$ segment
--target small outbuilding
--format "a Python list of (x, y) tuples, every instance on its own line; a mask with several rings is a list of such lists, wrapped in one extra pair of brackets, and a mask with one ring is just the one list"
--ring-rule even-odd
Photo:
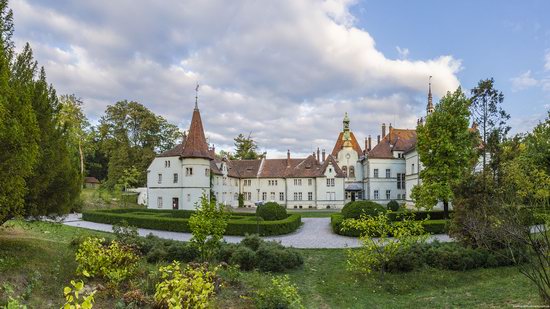
[(84, 180), (84, 184), (85, 188), (90, 188), (95, 189), (99, 188), (100, 184), (99, 180), (97, 178), (93, 177), (85, 177)]

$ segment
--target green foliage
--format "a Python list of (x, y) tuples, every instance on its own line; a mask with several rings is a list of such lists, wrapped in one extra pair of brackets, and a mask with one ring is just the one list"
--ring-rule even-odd
[(139, 257), (132, 248), (122, 245), (116, 241), (113, 241), (107, 246), (103, 244), (104, 240), (103, 238), (90, 237), (83, 242), (79, 247), (76, 254), (76, 260), (78, 264), (77, 274), (89, 277), (97, 277), (105, 279), (116, 287), (123, 281), (133, 277), (136, 274)]
[(286, 248), (274, 241), (265, 242), (260, 246), (256, 252), (257, 261), (257, 265), (260, 270), (266, 272), (281, 272), (287, 270), (296, 268), (303, 265), (303, 259), (300, 253), (294, 249), (290, 248)]
[(128, 168), (135, 167), (139, 172), (137, 179), (137, 184), (142, 185), (146, 183), (146, 169), (157, 153), (167, 150), (175, 146), (175, 142), (180, 136), (177, 126), (170, 124), (162, 117), (156, 115), (140, 103), (123, 100), (107, 107), (105, 114), (99, 121), (98, 132), (101, 143), (101, 150), (108, 159), (108, 176), (105, 186), (112, 190)]
[(274, 308), (287, 309), (297, 309), (306, 308), (302, 305), (302, 301), (296, 286), (290, 282), (288, 275), (271, 278), (271, 285), (267, 288), (261, 290), (256, 293), (254, 300), (257, 309), (270, 309)]
[[(112, 209), (108, 210), (99, 210), (83, 212), (83, 220), (101, 223), (112, 224), (117, 224), (123, 221), (127, 221), (130, 225), (142, 228), (180, 232), (190, 232), (189, 217), (195, 212), (183, 210), (159, 210), (137, 209)], [(238, 214), (232, 214), (228, 221), (228, 224), (225, 231), (225, 235), (243, 235), (257, 233), (259, 229), (260, 235), (265, 236), (287, 234), (293, 232), (299, 228), (301, 224), (301, 216), (298, 214), (289, 215), (286, 219), (274, 221), (257, 221), (254, 213), (240, 213)]]
[(239, 265), (240, 269), (247, 271), (255, 268), (257, 259), (255, 251), (245, 246), (239, 246), (233, 253), (229, 259), (229, 263), (233, 265)]
[(264, 204), (257, 207), (256, 211), (256, 215), (260, 217), (264, 220), (271, 221), (276, 220), (280, 220), (285, 219), (288, 215), (287, 216), (287, 211), (285, 207), (275, 202), (268, 202)]
[(162, 281), (156, 285), (156, 291), (154, 297), (159, 307), (178, 308), (209, 308), (215, 293), (216, 269), (210, 271), (206, 265), (201, 264), (192, 266), (188, 265), (182, 270), (179, 262), (173, 262), (172, 264), (158, 268), (161, 275)]
[(94, 301), (94, 296), (96, 292), (95, 290), (85, 296), (81, 295), (85, 287), (83, 281), (76, 282), (73, 280), (71, 280), (71, 286), (66, 286), (63, 291), (66, 302), (61, 308), (64, 309), (92, 309)]
[[(384, 279), (384, 274), (388, 269), (388, 262), (395, 257), (400, 250), (405, 250), (415, 244), (425, 242), (426, 236), (421, 221), (415, 221), (410, 218), (405, 218), (401, 221), (391, 223), (385, 213), (380, 213), (374, 217), (364, 215), (359, 219), (348, 219), (343, 222), (343, 228), (353, 228), (361, 231), (360, 241), (362, 246), (360, 250), (348, 250), (348, 270), (364, 274), (369, 274), (374, 271), (379, 271), (380, 275), (380, 279)], [(380, 235), (378, 240), (373, 239), (370, 235)], [(387, 237), (392, 234), (392, 238)]]
[(418, 124), (417, 133), (418, 140), (416, 148), (424, 168), (419, 174), (423, 182), (412, 189), (412, 197), (418, 208), (432, 209), (440, 200), (444, 203), (444, 209), (448, 212), (448, 202), (453, 199), (452, 187), (461, 180), (464, 175), (471, 170), (476, 160), (474, 148), (476, 138), (468, 131), (470, 113), (468, 109), (471, 102), (465, 96), (459, 87), (454, 93), (447, 93), (436, 106), (434, 112), (426, 118), (425, 124)]
[(387, 210), (393, 211), (394, 212), (399, 211), (400, 207), (399, 203), (397, 201), (393, 200), (392, 200), (386, 205)]
[(238, 206), (239, 208), (243, 208), (245, 206), (244, 203), (244, 195), (243, 193), (239, 193), (238, 196)]
[(248, 234), (241, 240), (241, 244), (255, 251), (257, 251), (261, 244), (264, 243), (264, 240), (256, 234)]
[(257, 152), (258, 147), (256, 142), (252, 138), (250, 134), (246, 137), (242, 134), (240, 134), (234, 139), (235, 151), (235, 155), (230, 158), (236, 160), (240, 160), (257, 159), (261, 157)]
[(370, 201), (356, 201), (349, 203), (344, 206), (341, 212), (343, 216), (347, 219), (351, 218), (356, 219), (360, 218), (363, 215), (372, 216), (376, 216), (381, 213), (385, 213), (386, 209), (381, 205), (377, 203)]
[[(386, 214), (391, 222), (402, 220), (404, 218), (410, 218), (421, 222), (425, 231), (430, 234), (443, 234), (448, 232), (448, 220), (442, 219), (430, 220), (426, 219), (430, 217), (429, 213), (437, 213), (435, 217), (439, 217), (443, 218), (443, 212), (439, 211), (435, 212), (423, 212), (399, 213), (401, 212), (394, 213), (390, 212)], [(334, 233), (345, 236), (354, 237), (359, 237), (361, 234), (361, 230), (351, 227), (343, 228), (343, 223), (346, 219), (340, 214), (331, 214), (331, 227)], [(376, 233), (373, 237), (379, 236)]]
[(209, 260), (213, 257), (214, 252), (219, 246), (227, 225), (230, 214), (226, 210), (224, 204), (216, 204), (216, 202), (210, 200), (204, 193), (201, 198), (200, 205), (197, 204), (196, 211), (189, 219), (189, 224), (192, 235), (191, 242), (197, 246), (204, 260)]

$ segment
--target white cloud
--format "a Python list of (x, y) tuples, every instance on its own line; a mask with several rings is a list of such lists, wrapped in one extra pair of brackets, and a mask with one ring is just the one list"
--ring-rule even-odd
[(518, 76), (511, 79), (512, 83), (512, 90), (515, 91), (519, 91), (536, 86), (540, 83), (539, 82), (538, 80), (532, 77), (530, 69)]
[(545, 60), (544, 67), (545, 71), (550, 71), (550, 50), (547, 50), (544, 58)]
[(413, 127), (424, 108), (425, 100), (417, 98), (419, 93), (425, 94), (427, 77), (433, 75), (433, 91), (440, 96), (460, 85), (456, 75), (461, 68), (461, 62), (450, 55), (442, 55), (433, 59), (408, 59), (408, 49), (396, 48), (402, 57), (398, 60), (390, 59), (377, 49), (374, 38), (365, 30), (354, 27), (355, 19), (350, 10), (354, 0), (255, 1), (164, 1), (161, 6), (157, 1), (131, 1), (115, 2), (107, 0), (87, 1), (20, 0), (13, 2), (17, 42), (30, 41), (40, 64), (45, 66), (49, 79), (61, 93), (75, 93), (83, 98), (89, 115), (96, 117), (102, 114), (106, 106), (122, 99), (136, 100), (184, 128), (188, 126), (193, 102), (195, 81), (201, 82), (200, 105), (207, 134), (219, 148), (232, 148), (232, 138), (242, 132), (252, 132), (262, 147), (272, 154), (286, 153), (288, 147), (295, 153), (309, 153), (318, 146), (330, 151), (341, 127), (341, 120), (345, 111), (350, 112), (353, 129), (360, 140), (369, 134), (377, 136), (380, 122), (397, 122), (398, 126)]
[(408, 58), (409, 53), (409, 49), (407, 48), (402, 48), (398, 46), (396, 46), (396, 49), (400, 57), (400, 58), (404, 59)]

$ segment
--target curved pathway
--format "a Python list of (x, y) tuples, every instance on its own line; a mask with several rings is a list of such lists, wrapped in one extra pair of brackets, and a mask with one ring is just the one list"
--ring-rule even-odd
[[(303, 225), (296, 231), (292, 233), (278, 236), (274, 236), (262, 237), (266, 240), (274, 240), (279, 242), (283, 245), (298, 248), (338, 248), (359, 247), (360, 243), (358, 238), (342, 236), (333, 233), (330, 224), (330, 218), (302, 218)], [(112, 232), (112, 225), (92, 222), (81, 220), (81, 214), (71, 214), (64, 219), (63, 224), (71, 226), (101, 231), (108, 232)], [(164, 231), (138, 228), (138, 231), (141, 236), (146, 236), (150, 233), (161, 238), (182, 241), (189, 241), (191, 238), (191, 234), (187, 233)], [(429, 241), (438, 240), (442, 242), (446, 242), (451, 241), (448, 235), (443, 234), (439, 235), (431, 235)], [(238, 243), (245, 237), (241, 236), (224, 236), (224, 240), (229, 243)]]

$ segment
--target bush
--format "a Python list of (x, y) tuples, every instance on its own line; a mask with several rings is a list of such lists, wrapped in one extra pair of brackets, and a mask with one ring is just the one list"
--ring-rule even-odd
[(391, 200), (387, 205), (387, 210), (393, 211), (395, 212), (399, 210), (400, 206), (397, 201), (393, 200)]
[(253, 251), (257, 251), (260, 246), (264, 241), (264, 240), (260, 238), (257, 234), (253, 234), (251, 235), (247, 234), (244, 239), (242, 239), (240, 243), (245, 246), (253, 250)]
[[(406, 216), (410, 215), (414, 216), (414, 220), (445, 220), (444, 212), (436, 210), (430, 211), (413, 211), (403, 210), (401, 211), (393, 211), (387, 213), (388, 217), (391, 221), (398, 221)], [(452, 215), (454, 211), (449, 211), (449, 214)]]
[[(85, 212), (83, 214), (83, 220), (94, 222), (110, 224), (117, 224), (123, 221), (127, 221), (129, 225), (135, 226), (141, 228), (179, 232), (190, 232), (189, 221), (188, 219), (193, 212), (184, 210), (158, 210), (136, 209), (113, 209), (111, 210), (100, 210)], [(257, 223), (255, 219), (255, 214), (247, 213), (238, 213), (239, 219), (235, 213), (229, 220), (225, 231), (225, 235), (242, 235), (258, 233), (262, 236), (267, 236), (287, 234), (293, 232), (299, 228), (301, 224), (301, 216), (298, 214), (292, 214), (284, 219), (275, 221), (261, 221)], [(243, 220), (243, 217), (250, 218), (250, 220)]]
[(162, 261), (166, 261), (168, 256), (168, 254), (166, 248), (161, 244), (159, 243), (155, 245), (147, 252), (146, 257), (147, 262), (152, 263), (156, 263)]
[(264, 204), (257, 207), (256, 211), (256, 215), (267, 221), (281, 220), (287, 218), (287, 212), (285, 207), (274, 202), (268, 202)]
[(303, 264), (303, 258), (295, 249), (282, 247), (279, 243), (273, 242), (266, 242), (261, 245), (256, 253), (257, 257), (257, 265), (260, 270), (267, 272), (281, 272), (290, 269), (297, 268)]
[(357, 201), (346, 204), (341, 211), (344, 219), (359, 219), (363, 214), (371, 217), (376, 216), (380, 213), (386, 212), (386, 208), (377, 203), (370, 201)]
[(78, 264), (77, 274), (89, 277), (98, 277), (106, 279), (110, 283), (117, 286), (123, 281), (134, 276), (137, 270), (137, 266), (139, 258), (135, 251), (130, 247), (119, 244), (117, 241), (113, 241), (107, 246), (103, 245), (104, 239), (90, 237), (80, 245), (75, 258)]
[(235, 265), (239, 265), (240, 269), (245, 270), (245, 271), (254, 269), (256, 264), (256, 253), (251, 249), (245, 246), (239, 246), (232, 255), (229, 260), (230, 264)]
[(431, 234), (443, 234), (447, 233), (448, 229), (448, 220), (428, 220), (423, 222), (423, 226), (425, 231)]
[[(342, 229), (342, 225), (345, 219), (343, 215), (339, 214), (331, 214), (331, 225), (333, 232), (339, 235), (353, 237), (360, 237), (360, 230), (350, 227), (346, 229)], [(448, 220), (427, 220), (422, 223), (425, 231), (431, 234), (443, 234), (447, 232), (448, 224)], [(395, 219), (391, 221), (396, 221)]]
[(298, 293), (297, 288), (294, 284), (290, 283), (288, 275), (272, 278), (270, 286), (257, 292), (254, 300), (257, 309), (271, 309), (275, 308), (280, 309), (300, 309), (304, 308), (301, 302), (301, 298)]
[(215, 293), (216, 282), (217, 280), (216, 273), (216, 269), (209, 271), (206, 265), (201, 264), (193, 266), (187, 265), (185, 269), (181, 270), (179, 262), (174, 262), (170, 265), (158, 268), (161, 275), (162, 281), (156, 285), (156, 291), (154, 297), (158, 307), (163, 308), (208, 308), (211, 304), (212, 299)]

